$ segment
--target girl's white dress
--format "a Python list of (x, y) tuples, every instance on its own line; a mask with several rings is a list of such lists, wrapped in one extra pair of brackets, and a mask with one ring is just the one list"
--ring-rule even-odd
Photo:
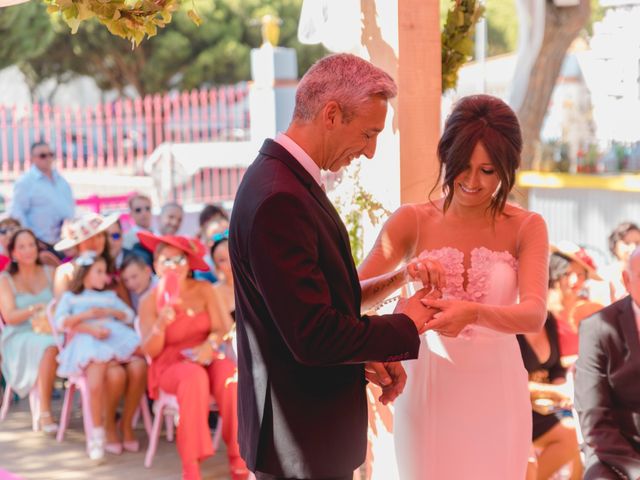
[(140, 338), (130, 325), (134, 317), (134, 311), (112, 291), (106, 291), (84, 290), (80, 295), (65, 291), (58, 304), (55, 313), (55, 320), (56, 328), (61, 332), (64, 319), (68, 316), (84, 312), (94, 307), (111, 308), (123, 311), (128, 315), (125, 320), (121, 321), (111, 317), (90, 320), (86, 323), (107, 327), (111, 332), (109, 336), (104, 339), (99, 339), (87, 333), (74, 333), (57, 357), (59, 364), (57, 374), (63, 377), (81, 374), (90, 362), (107, 362), (111, 360), (122, 362), (128, 361), (140, 343)]

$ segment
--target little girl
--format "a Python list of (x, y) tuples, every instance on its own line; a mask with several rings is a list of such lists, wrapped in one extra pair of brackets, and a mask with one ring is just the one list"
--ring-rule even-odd
[(70, 291), (64, 293), (56, 307), (55, 322), (57, 329), (66, 331), (70, 338), (58, 356), (59, 366), (57, 372), (58, 376), (66, 377), (85, 374), (89, 392), (92, 427), (87, 444), (88, 456), (95, 461), (104, 458), (105, 444), (105, 430), (103, 426), (103, 412), (105, 408), (105, 402), (119, 402), (121, 394), (113, 396), (115, 391), (122, 390), (120, 375), (110, 374), (111, 368), (122, 368), (117, 364), (129, 360), (140, 344), (140, 337), (126, 324), (131, 324), (135, 313), (112, 291), (102, 291), (108, 282), (105, 259), (90, 251), (84, 253), (75, 260), (76, 266), (75, 273), (70, 285)]

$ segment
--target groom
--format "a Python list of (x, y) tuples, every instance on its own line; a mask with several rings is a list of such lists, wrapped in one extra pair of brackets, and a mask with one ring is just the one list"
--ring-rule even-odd
[[(373, 158), (378, 134), (384, 129), (388, 100), (396, 95), (397, 87), (389, 75), (368, 62), (352, 55), (336, 54), (318, 61), (304, 76), (298, 86), (292, 123), (285, 133), (264, 142), (259, 155), (246, 172), (235, 199), (230, 228), (230, 252), (235, 286), (238, 345), (239, 399), (239, 438), (242, 456), (258, 479), (351, 479), (354, 471), (365, 460), (367, 415), (364, 362), (390, 362), (418, 358), (419, 332), (423, 331), (430, 312), (419, 302), (420, 293), (398, 306), (394, 315), (360, 316), (361, 291), (345, 227), (324, 192), (320, 170), (337, 171), (362, 155)], [(406, 376), (398, 363), (385, 363), (380, 376), (390, 400), (402, 391)]]

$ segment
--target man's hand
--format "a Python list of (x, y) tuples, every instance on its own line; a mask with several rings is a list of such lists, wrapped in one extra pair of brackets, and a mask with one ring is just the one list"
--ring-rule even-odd
[(402, 313), (408, 316), (413, 321), (416, 328), (420, 334), (424, 333), (427, 329), (427, 324), (438, 311), (437, 309), (426, 306), (422, 301), (424, 299), (434, 299), (440, 297), (440, 293), (437, 289), (431, 291), (427, 288), (423, 288), (415, 293), (413, 296), (408, 299), (400, 299), (394, 310), (394, 313)]
[(367, 380), (381, 387), (382, 389), (382, 394), (379, 398), (379, 401), (384, 404), (391, 402), (401, 394), (405, 387), (407, 376), (405, 371), (400, 362), (383, 363), (377, 362), (370, 362), (365, 365), (365, 375)]

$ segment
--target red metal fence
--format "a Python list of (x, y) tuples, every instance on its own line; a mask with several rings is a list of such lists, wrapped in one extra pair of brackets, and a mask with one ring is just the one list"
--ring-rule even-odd
[(206, 168), (200, 170), (187, 181), (180, 185), (173, 188), (171, 200), (175, 201), (181, 204), (194, 203), (220, 202), (234, 199), (238, 187), (246, 170), (245, 168), (228, 168), (224, 169), (212, 168)]
[(241, 141), (249, 138), (248, 83), (241, 83), (236, 85), (178, 93), (157, 94), (134, 99), (123, 99), (99, 104), (94, 107), (62, 107), (39, 103), (27, 108), (6, 107), (0, 106), (0, 172), (5, 183), (11, 182), (30, 165), (30, 146), (33, 142), (41, 140), (48, 142), (56, 154), (58, 168), (64, 170), (74, 169), (97, 170), (106, 168), (124, 173), (133, 174), (141, 172), (143, 160), (160, 144), (166, 142)]

